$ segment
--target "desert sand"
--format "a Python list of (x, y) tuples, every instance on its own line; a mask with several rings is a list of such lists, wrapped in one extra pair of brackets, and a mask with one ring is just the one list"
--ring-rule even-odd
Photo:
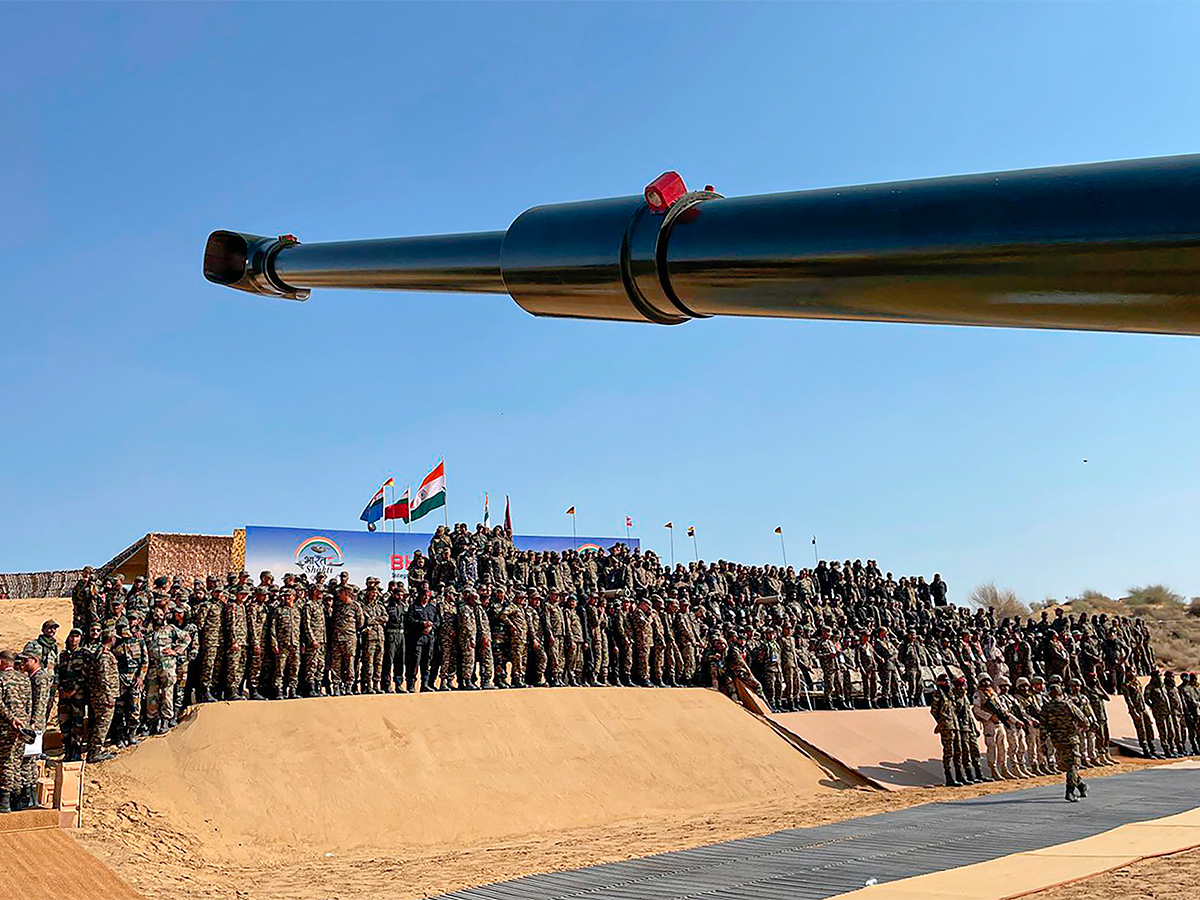
[(40, 633), (43, 622), (51, 618), (60, 624), (58, 640), (61, 649), (71, 628), (72, 616), (72, 606), (70, 598), (33, 598), (0, 601), (0, 648), (19, 650), (30, 640), (35, 639)]
[(186, 898), (415, 898), (488, 882), (850, 818), (940, 799), (1009, 790), (1053, 778), (956, 790), (917, 789), (891, 794), (856, 786), (823, 769), (775, 735), (767, 725), (713, 691), (612, 688), (504, 691), (207, 705), (177, 731), (89, 771), (82, 843), (146, 894)]

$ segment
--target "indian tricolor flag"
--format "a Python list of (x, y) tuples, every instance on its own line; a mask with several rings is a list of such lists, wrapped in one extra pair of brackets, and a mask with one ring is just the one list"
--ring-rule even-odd
[(446, 502), (446, 488), (443, 462), (439, 461), (432, 471), (425, 477), (413, 498), (411, 512), (411, 519), (415, 521), (437, 508), (445, 506)]

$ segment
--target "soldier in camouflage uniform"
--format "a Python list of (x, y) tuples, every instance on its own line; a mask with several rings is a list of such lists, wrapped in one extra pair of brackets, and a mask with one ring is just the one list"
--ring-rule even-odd
[[(31, 688), (31, 701), (28, 727), (38, 734), (44, 734), (47, 728), (52, 689), (53, 685), (50, 672), (41, 665), (40, 655), (34, 653), (24, 653), (24, 670), (29, 679)], [(39, 755), (31, 755), (23, 757), (22, 770), (22, 795), (19, 808), (33, 808), (37, 806), (37, 760), (45, 758), (44, 753)]]
[(457, 622), (456, 629), (459, 645), (459, 665), (458, 686), (459, 690), (476, 690), (479, 686), (477, 678), (477, 663), (479, 636), (478, 594), (473, 587), (467, 587), (462, 593), (462, 598), (456, 613)]
[(1121, 689), (1129, 715), (1133, 723), (1139, 744), (1146, 758), (1159, 758), (1154, 743), (1155, 733), (1147, 710), (1142, 686), (1132, 665), (1127, 665), (1124, 669), (1124, 679), (1121, 685)]
[(540, 596), (532, 590), (527, 598), (526, 613), (528, 632), (528, 662), (525, 675), (526, 681), (531, 687), (545, 687), (545, 677), (548, 659), (544, 643), (543, 621)]
[(199, 703), (212, 702), (218, 696), (220, 674), (219, 663), (222, 651), (223, 613), (226, 597), (223, 589), (218, 587), (213, 589), (210, 596), (202, 599), (193, 609), (193, 617), (197, 629), (198, 651), (196, 670), (197, 679), (194, 692), (195, 700)]
[(580, 686), (583, 682), (584, 659), (586, 647), (585, 635), (583, 623), (576, 608), (576, 601), (573, 595), (567, 595), (563, 613), (565, 636), (565, 683), (570, 686)]
[(273, 610), (269, 626), (269, 643), (275, 662), (273, 673), (274, 696), (279, 699), (295, 699), (297, 695), (300, 657), (301, 627), (301, 611), (296, 604), (296, 590), (289, 586), (280, 591), (280, 604)]
[(11, 799), (21, 793), (23, 785), (21, 769), (21, 761), (25, 745), (36, 736), (30, 727), (31, 713), (31, 681), (25, 673), (14, 668), (15, 654), (8, 650), (0, 651), (0, 813), (12, 812)]
[(456, 594), (447, 584), (436, 603), (438, 618), (438, 647), (440, 651), (440, 664), (435, 689), (451, 690), (454, 674), (458, 641), (457, 628), (458, 604)]
[(985, 780), (982, 770), (978, 744), (979, 730), (972, 708), (971, 701), (967, 691), (967, 682), (966, 677), (960, 676), (954, 679), (952, 694), (955, 712), (959, 718), (961, 759), (965, 784), (979, 783)]
[(318, 696), (324, 693), (323, 677), (326, 667), (326, 649), (327, 643), (325, 606), (322, 592), (317, 587), (308, 592), (300, 611), (300, 631), (302, 672), (301, 677), (301, 686), (305, 696)]
[(635, 621), (636, 612), (629, 597), (625, 596), (621, 600), (618, 608), (615, 613), (614, 629), (616, 634), (617, 653), (617, 662), (619, 666), (619, 683), (625, 686), (632, 686), (634, 667), (637, 654), (635, 637), (636, 633)]
[(137, 743), (137, 732), (141, 725), (141, 714), (147, 668), (146, 644), (134, 628), (139, 622), (139, 613), (135, 612), (130, 614), (134, 627), (124, 621), (116, 626), (118, 639), (113, 648), (113, 653), (117, 660), (120, 685), (120, 693), (115, 712), (113, 735), (116, 746), (123, 748)]
[(1161, 674), (1156, 668), (1151, 673), (1150, 678), (1144, 690), (1145, 701), (1152, 711), (1159, 736), (1159, 742), (1163, 756), (1168, 757), (1178, 756), (1178, 738), (1171, 715), (1170, 703), (1167, 697)]
[(164, 734), (175, 724), (176, 712), (176, 690), (181, 662), (185, 661), (188, 638), (187, 632), (168, 621), (164, 610), (155, 608), (151, 615), (151, 626), (146, 640), (148, 655), (148, 674), (146, 708), (151, 734)]
[(946, 786), (959, 786), (964, 783), (961, 762), (962, 755), (961, 748), (962, 734), (955, 708), (948, 673), (942, 672), (937, 675), (935, 681), (935, 689), (930, 699), (930, 713), (936, 722), (934, 730), (941, 740), (945, 782)]
[(1054, 745), (1060, 767), (1066, 774), (1066, 799), (1074, 803), (1076, 790), (1080, 797), (1087, 797), (1087, 787), (1078, 774), (1079, 733), (1087, 727), (1088, 721), (1082, 712), (1072, 703), (1064, 697), (1061, 684), (1051, 683), (1048, 690), (1049, 698), (1042, 708), (1043, 726)]
[(112, 758), (114, 754), (103, 749), (113, 721), (115, 705), (120, 694), (120, 679), (117, 660), (112, 651), (116, 635), (111, 631), (103, 631), (99, 646), (95, 648), (89, 660), (86, 685), (91, 716), (89, 724), (87, 761), (92, 764)]
[(388, 612), (378, 588), (373, 586), (367, 593), (367, 600), (364, 611), (364, 628), (362, 634), (362, 693), (382, 693), (382, 670), (384, 639), (384, 629), (388, 620)]
[(81, 649), (82, 635), (79, 629), (72, 629), (67, 638), (58, 666), (58, 720), (63, 739), (64, 761), (71, 762), (80, 760), (86, 740), (87, 708), (86, 679), (87, 657)]
[(254, 590), (253, 594), (246, 604), (246, 674), (245, 678), (246, 690), (252, 700), (265, 700), (261, 691), (262, 671), (267, 645), (267, 621), (270, 609), (268, 602), (269, 594), (266, 587), (259, 587)]
[(634, 664), (633, 683), (645, 687), (650, 685), (650, 664), (652, 644), (652, 624), (650, 602), (644, 598), (638, 604), (632, 616), (634, 655)]
[(246, 601), (249, 595), (249, 589), (242, 586), (234, 588), (234, 597), (222, 607), (222, 648), (224, 652), (223, 667), (223, 699), (232, 701), (249, 699), (244, 689), (247, 648), (247, 616)]
[(543, 637), (547, 658), (547, 683), (552, 687), (558, 686), (565, 681), (565, 652), (566, 626), (561, 603), (561, 594), (556, 588), (548, 592), (547, 598), (542, 606), (542, 621)]
[(1185, 740), (1186, 730), (1183, 713), (1183, 704), (1178, 692), (1173, 671), (1167, 671), (1164, 675), (1163, 692), (1166, 698), (1173, 732), (1173, 741), (1177, 756), (1186, 756)]
[(1096, 740), (1099, 765), (1116, 765), (1108, 750), (1111, 739), (1106, 704), (1109, 697), (1100, 684), (1098, 671), (1094, 668), (1085, 673), (1082, 695), (1090, 707), (1096, 722)]
[[(586, 639), (591, 649), (590, 683), (594, 685), (605, 685), (609, 684), (610, 666), (610, 647), (608, 631), (608, 618), (607, 613), (594, 589), (588, 597), (583, 611)], [(588, 556), (593, 570), (596, 564), (594, 557)]]
[(830, 709), (850, 709), (848, 699), (842, 692), (842, 666), (840, 649), (827, 627), (822, 627), (819, 632), (819, 636), (816, 648), (816, 654), (819, 660), (823, 676), (823, 688), (824, 698)]
[(497, 679), (500, 684), (517, 688), (525, 686), (528, 655), (529, 623), (521, 592), (517, 591), (512, 598), (506, 601), (500, 609), (500, 615), (504, 623), (509, 649), (509, 661), (511, 665), (511, 672), (501, 669), (497, 674)]
[(355, 684), (354, 665), (358, 636), (365, 624), (365, 618), (361, 605), (355, 596), (355, 591), (348, 583), (338, 586), (332, 624), (330, 666), (331, 689), (334, 696), (353, 693)]
[(195, 624), (189, 620), (188, 609), (181, 602), (170, 609), (169, 618), (183, 637), (185, 642), (177, 662), (177, 673), (173, 707), (176, 719), (180, 717), (187, 705), (188, 679), (194, 670), (194, 664), (199, 652), (199, 634)]

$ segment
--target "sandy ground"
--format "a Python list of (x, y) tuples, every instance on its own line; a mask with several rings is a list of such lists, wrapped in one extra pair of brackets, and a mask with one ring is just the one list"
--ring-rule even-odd
[(51, 618), (61, 624), (57, 636), (61, 648), (71, 627), (72, 615), (72, 604), (69, 598), (35, 598), (16, 600), (0, 600), (0, 648), (21, 650), (27, 642), (36, 638), (40, 633), (43, 622)]
[(1087, 880), (1028, 895), (1033, 900), (1148, 900), (1193, 900), (1200, 895), (1200, 849), (1143, 861)]
[[(422, 715), (413, 697), (358, 698), (207, 707), (187, 731), (159, 739), (88, 773), (85, 827), (78, 834), (84, 845), (145, 894), (184, 898), (293, 898), (298, 900), (415, 898), (532, 873), (552, 871), (851, 818), (942, 799), (968, 797), (1058, 780), (1050, 778), (958, 789), (917, 789), (893, 794), (848, 785), (822, 771), (748, 714), (712, 692), (585, 689), (431, 696), (424, 700), (442, 705), (437, 716)], [(483, 716), (491, 741), (465, 741), (426, 761), (420, 747), (458, 715)], [(257, 737), (283, 728), (276, 716), (303, 724), (303, 733), (272, 740), (268, 751)], [(357, 767), (347, 768), (336, 752), (330, 729), (354, 742)], [(410, 738), (404, 748), (374, 741), (384, 719)], [(375, 768), (375, 753), (394, 760), (401, 771), (395, 778)], [(549, 708), (570, 708), (562, 723), (538, 724)], [(242, 732), (244, 740), (226, 745), (218, 766), (215, 740)], [(319, 769), (306, 745), (316, 746), (330, 763)], [(1092, 777), (1134, 769), (1136, 763), (1097, 770)], [(613, 732), (615, 720), (627, 722), (623, 732)], [(215, 762), (197, 769), (199, 758)], [(361, 789), (360, 776), (375, 788)]]

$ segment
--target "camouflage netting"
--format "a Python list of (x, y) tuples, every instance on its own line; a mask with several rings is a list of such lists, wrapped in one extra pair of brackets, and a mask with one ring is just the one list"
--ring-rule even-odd
[(83, 570), (57, 570), (44, 572), (0, 574), (0, 594), (9, 598), (52, 597), (70, 596), (72, 588), (81, 575)]
[(242, 569), (233, 561), (234, 537), (226, 535), (150, 534), (148, 538), (148, 551), (147, 574), (152, 578), (162, 575), (170, 576), (179, 575), (187, 579), (216, 575), (221, 576), (230, 571)]

